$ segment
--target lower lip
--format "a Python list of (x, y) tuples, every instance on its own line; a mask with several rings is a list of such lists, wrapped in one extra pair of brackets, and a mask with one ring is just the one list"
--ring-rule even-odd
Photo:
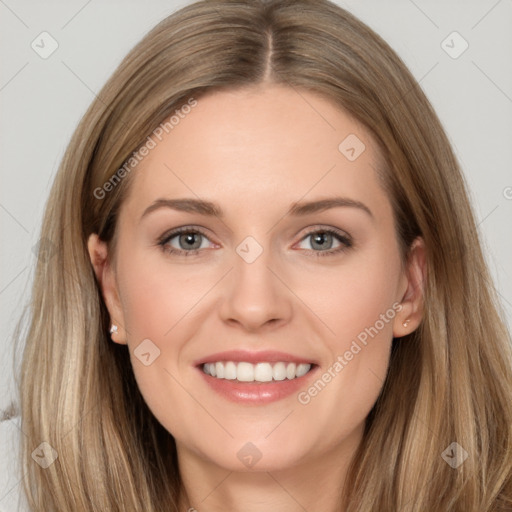
[(233, 402), (238, 403), (258, 405), (269, 403), (283, 399), (295, 393), (296, 394), (305, 387), (307, 382), (316, 371), (319, 366), (313, 366), (307, 374), (301, 377), (279, 381), (263, 382), (240, 382), (236, 380), (221, 379), (205, 374), (201, 367), (197, 368), (208, 385), (216, 392), (225, 398)]

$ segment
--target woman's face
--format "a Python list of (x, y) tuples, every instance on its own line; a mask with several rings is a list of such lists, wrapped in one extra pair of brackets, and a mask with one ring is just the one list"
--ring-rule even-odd
[[(130, 193), (120, 209), (115, 266), (96, 266), (113, 323), (119, 326), (113, 340), (128, 345), (136, 381), (151, 411), (176, 440), (180, 457), (191, 456), (230, 470), (274, 470), (353, 450), (360, 439), (365, 419), (380, 393), (386, 373), (392, 339), (414, 329), (414, 306), (404, 297), (412, 285), (407, 266), (402, 268), (390, 201), (378, 182), (376, 171), (378, 153), (366, 129), (318, 95), (279, 86), (260, 88), (210, 93), (167, 131), (133, 172)], [(103, 242), (90, 238), (91, 257), (105, 249)], [(413, 320), (405, 329), (401, 323), (410, 316)]]

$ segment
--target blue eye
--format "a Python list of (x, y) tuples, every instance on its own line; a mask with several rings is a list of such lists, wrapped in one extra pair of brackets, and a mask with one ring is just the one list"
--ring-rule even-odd
[[(197, 254), (208, 246), (202, 243), (210, 239), (200, 230), (196, 228), (185, 227), (181, 227), (163, 235), (158, 242), (164, 252), (175, 255), (192, 256)], [(312, 249), (305, 249), (316, 256), (324, 256), (335, 255), (347, 250), (354, 245), (350, 237), (342, 232), (331, 228), (327, 229), (318, 229), (318, 228), (306, 234), (301, 240), (301, 242), (312, 237)], [(332, 249), (333, 241), (337, 241), (340, 245), (336, 248)], [(178, 246), (172, 245), (173, 239), (176, 239)], [(313, 248), (318, 248), (321, 250), (316, 250)]]
[[(200, 237), (208, 239), (202, 231), (185, 227), (179, 228), (166, 235), (158, 242), (164, 251), (170, 254), (175, 254), (188, 256), (197, 254), (201, 248), (201, 241)], [(185, 248), (185, 251), (179, 247), (177, 248), (170, 245), (171, 241), (176, 238), (178, 243), (178, 244)], [(198, 245), (197, 239), (200, 240)]]
[[(314, 252), (315, 256), (326, 256), (338, 254), (352, 247), (353, 244), (351, 239), (346, 235), (333, 229), (316, 229), (315, 231), (311, 231), (301, 240), (312, 239), (311, 247), (315, 247), (322, 249), (318, 251), (310, 249), (308, 250)], [(340, 246), (332, 250), (333, 239), (337, 241), (340, 245)], [(322, 250), (326, 248), (329, 250)]]

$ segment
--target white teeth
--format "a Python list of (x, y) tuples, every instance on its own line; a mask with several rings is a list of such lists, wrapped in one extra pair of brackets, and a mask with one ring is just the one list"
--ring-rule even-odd
[(279, 381), (286, 379), (286, 367), (285, 363), (281, 362), (277, 362), (273, 367), (273, 379)]
[(223, 364), (218, 362), (218, 363), (215, 364), (215, 369), (216, 377), (219, 378), (224, 378), (224, 366)]
[(300, 377), (305, 375), (309, 370), (310, 369), (310, 365), (308, 364), (299, 364), (296, 369), (296, 377)]
[(249, 382), (254, 381), (254, 365), (246, 362), (239, 362), (237, 366), (237, 380), (244, 382)]
[(267, 382), (271, 381), (273, 377), (273, 373), (272, 366), (268, 363), (259, 363), (255, 366), (254, 373), (254, 380), (261, 382)]
[(235, 380), (237, 377), (237, 368), (236, 364), (230, 361), (226, 363), (224, 372), (225, 378), (231, 380)]
[(229, 361), (225, 362), (205, 363), (202, 368), (205, 373), (214, 377), (222, 379), (235, 380), (242, 382), (269, 382), (273, 380), (280, 381), (287, 379), (292, 379), (301, 377), (307, 374), (311, 368), (311, 364), (300, 364), (280, 362), (274, 363), (263, 362), (255, 364), (247, 362), (241, 362), (237, 363)]

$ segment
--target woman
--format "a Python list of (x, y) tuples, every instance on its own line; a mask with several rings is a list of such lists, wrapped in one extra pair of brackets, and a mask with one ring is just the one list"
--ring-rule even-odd
[(162, 21), (128, 55), (99, 94), (77, 128), (56, 177), (44, 217), (42, 236), (56, 250), (38, 261), (21, 381), (25, 488), (32, 510), (163, 510), (482, 511), (512, 510), (512, 361), (510, 341), (484, 260), (461, 172), (437, 117), (412, 75), (384, 41), (351, 15), (328, 1), (213, 1), (198, 1)]

